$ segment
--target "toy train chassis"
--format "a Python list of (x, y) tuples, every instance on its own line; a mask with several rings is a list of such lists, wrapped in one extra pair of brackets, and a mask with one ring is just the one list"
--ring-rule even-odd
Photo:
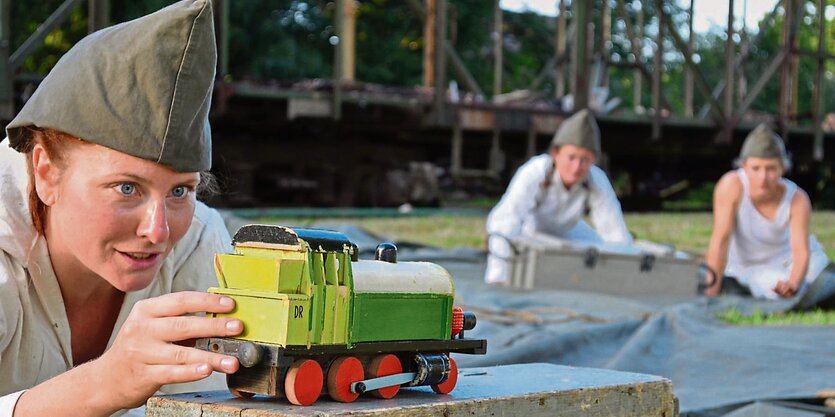
[(226, 338), (206, 338), (197, 340), (197, 348), (208, 351), (237, 357), (242, 365), (238, 372), (227, 376), (227, 384), (230, 391), (237, 396), (246, 397), (259, 394), (277, 397), (292, 397), (285, 392), (284, 383), (290, 369), (301, 360), (312, 360), (318, 363), (324, 374), (328, 375), (331, 367), (341, 358), (348, 356), (358, 359), (364, 369), (369, 369), (370, 363), (376, 358), (382, 355), (393, 355), (398, 358), (403, 368), (403, 372), (414, 374), (414, 379), (401, 385), (406, 386), (428, 385), (438, 392), (437, 387), (445, 382), (451, 372), (456, 372), (457, 368), (449, 357), (449, 353), (476, 354), (486, 354), (486, 340), (478, 339), (421, 340), (357, 343), (349, 349), (342, 345), (289, 346), (285, 347)]

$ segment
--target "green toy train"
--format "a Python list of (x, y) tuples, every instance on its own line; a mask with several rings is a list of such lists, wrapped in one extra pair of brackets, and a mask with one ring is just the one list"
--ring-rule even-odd
[(245, 398), (258, 394), (285, 398), (295, 405), (311, 405), (324, 393), (339, 402), (352, 402), (365, 391), (382, 398), (393, 398), (402, 386), (430, 386), (436, 392), (447, 395), (457, 383), (458, 370), (449, 353), (486, 354), (486, 340), (464, 338), (464, 331), (475, 327), (475, 316), (453, 306), (454, 292), (452, 277), (443, 267), (427, 262), (397, 262), (394, 244), (378, 245), (374, 260), (357, 260), (358, 248), (341, 233), (312, 229), (295, 229), (266, 225), (248, 225), (239, 229), (234, 238), (234, 254), (216, 254), (215, 265), (219, 286), (208, 291), (236, 299), (236, 310), (224, 315), (239, 318), (244, 324), (244, 332), (236, 338), (208, 338), (197, 341), (200, 349), (236, 356), (242, 365), (239, 371), (227, 376), (228, 388), (234, 395)]

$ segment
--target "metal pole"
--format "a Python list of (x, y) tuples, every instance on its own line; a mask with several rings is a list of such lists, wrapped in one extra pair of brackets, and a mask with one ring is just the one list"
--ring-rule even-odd
[(729, 7), (728, 12), (726, 49), (725, 66), (725, 77), (726, 81), (725, 85), (724, 104), (724, 114), (727, 119), (733, 114), (734, 80), (734, 67), (735, 45), (733, 40), (734, 28), (734, 0), (729, 0)]
[[(685, 66), (684, 81), (684, 115), (688, 117), (693, 117), (693, 75), (692, 71), (689, 67)], [(693, 33), (694, 5), (695, 0), (690, 0), (688, 23), (688, 37), (686, 54), (692, 57), (694, 50), (695, 37)]]
[(493, 44), (494, 65), (493, 72), (493, 96), (494, 98), (502, 93), (502, 71), (503, 61), (503, 20), (502, 11), (500, 7), (500, 0), (494, 0), (494, 25), (492, 34)]

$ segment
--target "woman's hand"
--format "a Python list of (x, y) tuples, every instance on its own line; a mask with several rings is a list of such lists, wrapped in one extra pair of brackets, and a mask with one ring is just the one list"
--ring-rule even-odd
[(197, 292), (178, 292), (140, 301), (136, 304), (118, 334), (111, 348), (91, 364), (97, 366), (101, 380), (93, 382), (102, 386), (101, 400), (118, 409), (131, 408), (140, 405), (163, 385), (167, 384), (197, 381), (210, 375), (214, 371), (232, 374), (238, 370), (239, 364), (237, 358), (178, 345), (176, 342), (194, 338), (235, 336), (242, 332), (243, 324), (237, 319), (185, 315), (199, 312), (218, 313), (230, 312), (234, 307), (234, 302), (231, 298), (213, 294)]
[(784, 298), (788, 298), (793, 296), (797, 293), (799, 286), (800, 285), (792, 280), (782, 280), (777, 282), (777, 283), (773, 290), (779, 295)]

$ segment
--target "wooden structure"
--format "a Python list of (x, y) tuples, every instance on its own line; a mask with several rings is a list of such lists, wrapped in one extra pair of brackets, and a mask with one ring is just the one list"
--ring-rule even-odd
[[(503, 14), (494, 0), (494, 22), (489, 29), (493, 39), (493, 97), (487, 97), (449, 41), (449, 0), (409, 0), (405, 2), (424, 26), (423, 88), (368, 86), (355, 78), (356, 0), (335, 1), (333, 77), (312, 88), (289, 84), (266, 85), (248, 82), (223, 82), (228, 71), (229, 0), (215, 0), (219, 49), (218, 88), (212, 117), (218, 155), (231, 155), (216, 162), (240, 181), (232, 190), (242, 197), (230, 205), (281, 204), (292, 191), (292, 201), (307, 205), (389, 205), (398, 203), (367, 195), (356, 183), (378, 181), (390, 174), (388, 165), (424, 160), (445, 168), (455, 184), (493, 183), (498, 191), (520, 163), (543, 148), (565, 115), (586, 106), (598, 110), (610, 176), (624, 175), (630, 182), (627, 190), (651, 190), (653, 196), (670, 184), (653, 184), (655, 176), (673, 181), (716, 179), (729, 165), (743, 137), (758, 121), (745, 118), (752, 104), (772, 79), (780, 78), (779, 113), (773, 116), (784, 139), (790, 142), (795, 160), (794, 179), (808, 191), (819, 181), (818, 172), (835, 158), (825, 138), (835, 136), (822, 130), (822, 117), (835, 109), (824, 109), (824, 64), (835, 58), (826, 52), (825, 0), (773, 0), (774, 10), (762, 20), (760, 33), (783, 12), (782, 46), (750, 87), (741, 73), (749, 52), (746, 30), (735, 42), (733, 1), (729, 2), (727, 32), (725, 77), (714, 86), (709, 85), (694, 58), (694, 37), (672, 22), (668, 0), (646, 0), (637, 11), (629, 0), (557, 1), (559, 12), (554, 26), (554, 56), (545, 64), (527, 90), (536, 92), (547, 78), (552, 80), (558, 105), (545, 106), (508, 101), (503, 89)], [(65, 0), (25, 43), (12, 52), (9, 44), (10, 0), (0, 0), (0, 118), (10, 119), (25, 97), (23, 91), (36, 77), (18, 72), (23, 60), (42, 43), (46, 35), (68, 18), (70, 11), (85, 4), (85, 0)], [(593, 90), (608, 85), (607, 68), (615, 66), (633, 70), (633, 111), (606, 117), (606, 104), (594, 102)], [(665, 98), (662, 71), (664, 53), (681, 52), (686, 66), (683, 113), (673, 113)], [(800, 56), (816, 59), (814, 99), (811, 126), (797, 124), (798, 79), (797, 62)], [(798, 27), (803, 19), (816, 22), (820, 40), (816, 52), (797, 47)], [(316, 155), (334, 152), (338, 161), (324, 160), (334, 174), (327, 178), (307, 174), (318, 161), (295, 157), (282, 159), (281, 153)], [(632, 53), (629, 62), (613, 62), (609, 57), (612, 32), (618, 28), (629, 41)], [(86, 0), (91, 30), (108, 25), (110, 0)], [(704, 158), (688, 176), (663, 168), (664, 164), (686, 164), (693, 155)], [(259, 153), (238, 149), (242, 140), (256, 136), (274, 144), (258, 143)], [(452, 76), (475, 101), (459, 100), (448, 87)], [(367, 162), (369, 150), (397, 157), (389, 161)], [(312, 201), (306, 196), (316, 187), (336, 196)], [(359, 179), (337, 174), (346, 167), (358, 167)], [(700, 110), (692, 106), (696, 93), (708, 104)], [(688, 29), (692, 32), (693, 7), (696, 0), (689, 1)], [(640, 105), (645, 94), (652, 96), (649, 109)], [(646, 164), (662, 166), (654, 172), (646, 172)], [(656, 29), (650, 37), (643, 29), (654, 25)], [(259, 194), (260, 183), (270, 183), (268, 189)], [(652, 59), (643, 55), (651, 44)], [(288, 189), (275, 181), (295, 184)], [(663, 45), (672, 45), (675, 51), (664, 51)], [(384, 143), (371, 137), (389, 137)]]
[(224, 392), (185, 394), (152, 398), (147, 401), (146, 417), (229, 416), (249, 415), (267, 417), (282, 417), (315, 415), (330, 416), (401, 417), (419, 415), (467, 416), (472, 415), (524, 415), (529, 417), (574, 416), (608, 416), (677, 417), (678, 403), (669, 380), (654, 376), (597, 369), (571, 367), (548, 364), (522, 364), (504, 366), (462, 369), (459, 374), (458, 389), (448, 396), (439, 396), (428, 389), (420, 388), (404, 390), (393, 400), (363, 400), (350, 404), (323, 401), (309, 407), (297, 407), (260, 397), (247, 400), (236, 399)]

